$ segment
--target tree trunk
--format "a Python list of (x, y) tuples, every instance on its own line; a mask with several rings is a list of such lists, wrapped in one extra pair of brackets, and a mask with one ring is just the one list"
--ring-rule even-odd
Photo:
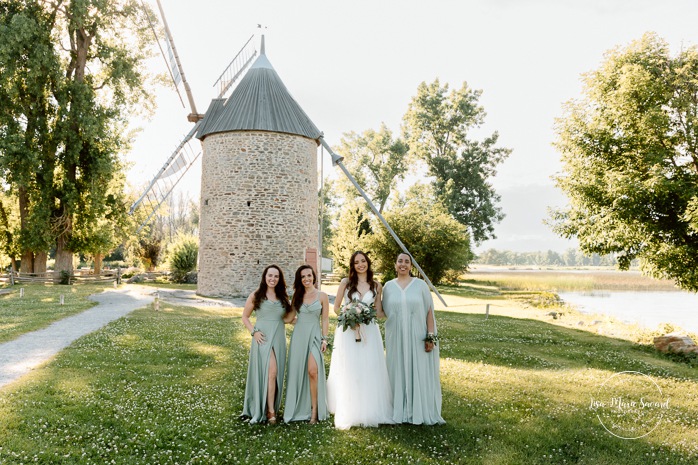
[(60, 283), (64, 272), (71, 276), (73, 275), (73, 252), (66, 247), (66, 241), (63, 236), (58, 238), (55, 259), (55, 274), (54, 282)]
[(72, 232), (72, 220), (67, 215), (61, 227), (62, 231), (58, 234), (55, 258), (55, 273), (56, 273), (54, 281), (60, 283), (62, 277), (66, 272), (69, 276), (73, 276), (73, 251), (68, 248), (68, 241)]
[(29, 250), (22, 250), (21, 256), (20, 273), (34, 273), (34, 254)]
[(98, 253), (94, 255), (94, 267), (93, 274), (98, 275), (100, 274), (102, 268), (103, 256), (102, 254)]
[(47, 266), (48, 252), (36, 252), (34, 256), (34, 273), (47, 273)]
[[(23, 187), (18, 188), (19, 211), (20, 217), (20, 228), (23, 233), (26, 229), (28, 224), (28, 215), (29, 195), (27, 189)], [(21, 251), (21, 257), (20, 272), (25, 273), (34, 273), (34, 255), (32, 251), (23, 247)]]

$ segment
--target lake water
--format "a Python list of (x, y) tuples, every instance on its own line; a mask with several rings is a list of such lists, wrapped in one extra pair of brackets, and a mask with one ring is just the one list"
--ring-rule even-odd
[(689, 332), (698, 333), (698, 294), (685, 292), (659, 291), (647, 291), (643, 292), (631, 291), (588, 291), (584, 292), (562, 292), (558, 293), (563, 300), (585, 313), (597, 313), (612, 316), (624, 321), (639, 324), (650, 329), (654, 329), (661, 323), (667, 322), (680, 327)]

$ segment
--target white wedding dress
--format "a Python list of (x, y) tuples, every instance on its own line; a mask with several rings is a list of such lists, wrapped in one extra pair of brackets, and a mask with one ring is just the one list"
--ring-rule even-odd
[[(379, 328), (375, 322), (368, 325), (361, 325), (362, 342), (356, 342), (354, 329), (343, 330), (341, 326), (336, 328), (327, 384), (327, 399), (329, 412), (334, 413), (335, 428), (348, 429), (354, 426), (369, 426), (374, 427), (380, 424), (392, 424), (392, 396), (386, 364), (383, 342)], [(358, 292), (353, 297), (370, 305), (374, 300), (374, 293), (369, 290), (362, 298)], [(346, 292), (344, 302), (348, 301)]]

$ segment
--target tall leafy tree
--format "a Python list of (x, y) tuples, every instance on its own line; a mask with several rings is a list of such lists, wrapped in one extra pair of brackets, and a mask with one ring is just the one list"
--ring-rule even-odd
[(478, 102), (482, 91), (470, 89), (465, 82), (460, 89), (449, 90), (448, 84), (442, 85), (437, 78), (432, 84), (421, 83), (415, 96), (412, 100), (404, 117), (404, 131), (411, 151), (426, 162), (429, 174), (434, 177), (433, 185), (437, 195), (454, 218), (467, 227), (476, 244), (495, 236), (494, 227), (504, 216), (497, 204), (500, 198), (489, 181), (496, 173), (496, 168), (509, 154), (512, 150), (497, 146), (498, 136), (497, 132), (481, 141), (470, 139), (470, 131), (481, 126), (486, 115), (484, 109)]
[(59, 99), (66, 103), (61, 108), (57, 128), (65, 149), (57, 154), (60, 163), (62, 182), (56, 184), (57, 207), (54, 211), (53, 222), (57, 231), (56, 270), (72, 270), (72, 254), (80, 247), (73, 239), (77, 232), (76, 227), (119, 213), (119, 201), (109, 187), (123, 169), (119, 153), (129, 146), (125, 131), (128, 118), (138, 105), (150, 100), (144, 84), (146, 80), (145, 61), (149, 56), (151, 38), (142, 3), (135, 0), (74, 0), (58, 9), (63, 15), (62, 41), (71, 44), (63, 62), (65, 77), (64, 85), (58, 93)]
[(562, 155), (563, 169), (555, 178), (558, 186), (569, 197), (569, 207), (552, 212), (553, 229), (562, 236), (578, 238), (581, 250), (588, 255), (615, 253), (620, 269), (627, 269), (634, 258), (639, 258), (641, 270), (652, 277), (673, 279), (682, 288), (698, 291), (698, 230), (694, 215), (698, 197), (698, 48), (688, 47), (672, 57), (667, 43), (654, 34), (647, 34), (628, 46), (609, 51), (599, 69), (586, 75), (582, 97), (567, 103), (564, 115), (557, 122), (557, 146)]
[[(11, 103), (0, 122), (2, 132), (11, 136), (7, 145), (0, 148), (3, 156), (0, 160), (6, 181), (18, 192), (22, 222), (22, 245), (33, 252), (45, 252), (51, 242), (56, 246), (56, 269), (71, 272), (73, 252), (106, 253), (94, 251), (100, 243), (107, 246), (101, 224), (124, 214), (122, 189), (113, 187), (115, 182), (124, 184), (120, 174), (123, 168), (119, 155), (128, 148), (127, 120), (136, 110), (151, 108), (144, 62), (151, 55), (151, 38), (143, 4), (137, 0), (59, 0), (42, 2), (27, 0), (19, 0), (3, 6), (3, 32), (0, 36), (0, 63), (5, 65), (17, 56), (21, 66), (10, 65), (11, 72), (0, 74), (1, 100)], [(18, 166), (17, 175), (7, 176)], [(29, 224), (39, 224), (38, 228), (32, 229)]]
[(19, 1), (0, 2), (0, 176), (17, 199), (20, 218), (20, 234), (15, 239), (20, 246), (21, 272), (45, 272), (47, 253), (53, 242), (51, 232), (51, 211), (53, 207), (53, 183), (58, 140), (54, 135), (58, 103), (54, 94), (61, 80), (60, 61), (52, 33), (56, 20), (56, 9), (45, 10), (39, 2)]
[[(370, 129), (360, 134), (353, 132), (344, 134), (336, 151), (344, 157), (344, 164), (380, 212), (384, 210), (391, 195), (396, 188), (398, 181), (403, 178), (408, 169), (407, 161), (408, 149), (406, 144), (402, 139), (394, 137), (393, 133), (382, 123), (378, 131)], [(367, 238), (371, 234), (370, 209), (351, 182), (345, 176), (336, 181), (325, 194), (335, 194), (335, 199), (329, 206), (338, 219), (331, 235), (331, 244), (328, 249), (335, 261), (335, 268), (348, 272), (348, 263), (351, 255), (355, 250), (363, 249)]]
[[(366, 130), (362, 135), (354, 132), (346, 133), (340, 142), (337, 152), (344, 157), (344, 164), (371, 199), (381, 214), (385, 207), (389, 197), (396, 187), (398, 181), (403, 178), (408, 169), (407, 159), (408, 151), (408, 146), (401, 138), (394, 138), (392, 132), (382, 123), (380, 129), (376, 131), (372, 129)], [(352, 198), (358, 195), (354, 186), (347, 179), (341, 178), (340, 185), (345, 198)]]

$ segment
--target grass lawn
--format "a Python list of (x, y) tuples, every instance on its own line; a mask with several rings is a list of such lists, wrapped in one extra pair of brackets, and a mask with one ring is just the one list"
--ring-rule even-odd
[[(437, 313), (440, 335), (444, 425), (431, 427), (404, 425), (336, 431), (329, 420), (313, 427), (306, 424), (250, 425), (238, 418), (242, 408), (250, 338), (240, 321), (241, 309), (180, 307), (164, 304), (159, 312), (141, 309), (80, 340), (64, 351), (52, 363), (0, 391), (0, 464), (38, 463), (93, 464), (195, 464), (355, 463), (360, 464), (565, 464), (686, 464), (698, 462), (698, 375), (695, 366), (660, 355), (647, 346), (546, 321), (533, 310), (495, 299), (501, 307), (487, 319), (479, 312), (469, 312), (465, 305)], [(647, 375), (660, 387), (669, 407), (650, 411), (637, 421), (639, 425), (660, 423), (653, 432), (637, 440), (620, 439), (605, 430), (590, 403), (610, 376), (627, 370)], [(618, 392), (627, 400), (643, 394), (643, 390), (632, 383)], [(461, 296), (449, 296), (457, 305)]]
[[(111, 286), (103, 284), (84, 284), (71, 286), (59, 285), (31, 284), (24, 284), (4, 289), (10, 292), (0, 294), (0, 343), (9, 341), (24, 333), (44, 328), (53, 322), (74, 314), (79, 313), (95, 305), (93, 301), (87, 300), (87, 296), (99, 293)], [(64, 305), (60, 305), (60, 295), (64, 295)], [(24, 296), (20, 297), (20, 288), (24, 288)]]

